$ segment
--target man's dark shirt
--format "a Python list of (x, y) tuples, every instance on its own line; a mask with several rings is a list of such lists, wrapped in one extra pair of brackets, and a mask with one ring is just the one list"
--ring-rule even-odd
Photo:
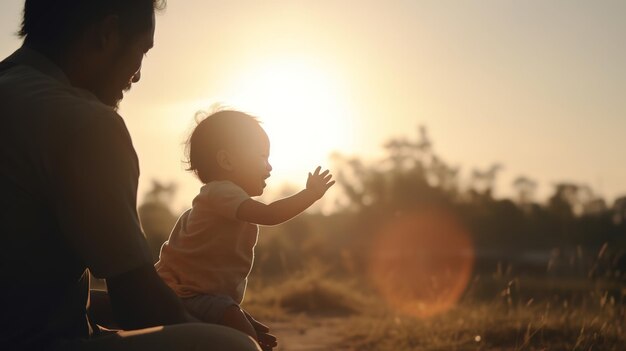
[(92, 331), (86, 315), (89, 283), (86, 268), (99, 278), (110, 278), (152, 262), (138, 219), (136, 209), (136, 195), (139, 172), (137, 158), (124, 122), (116, 112), (87, 91), (73, 87), (60, 69), (42, 55), (28, 48), (21, 48), (0, 64), (0, 241), (0, 349), (39, 348), (55, 340), (89, 337)]

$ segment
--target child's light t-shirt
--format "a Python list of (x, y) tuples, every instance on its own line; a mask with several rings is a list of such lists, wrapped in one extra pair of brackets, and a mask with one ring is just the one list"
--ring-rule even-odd
[(231, 296), (236, 302), (242, 303), (245, 292), (248, 275), (252, 267), (254, 256), (254, 247), (257, 241), (258, 225), (238, 220), (235, 215), (241, 203), (250, 198), (244, 190), (230, 181), (215, 181), (205, 184), (193, 201), (192, 208), (183, 213), (178, 220), (168, 240), (162, 246), (159, 260), (155, 266), (159, 276), (181, 297), (189, 297), (202, 294), (225, 294)]

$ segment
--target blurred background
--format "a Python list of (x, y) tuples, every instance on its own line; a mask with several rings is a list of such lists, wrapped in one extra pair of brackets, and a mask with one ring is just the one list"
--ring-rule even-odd
[[(292, 318), (294, 313), (351, 318), (343, 341), (356, 349), (479, 349), (484, 346), (517, 349), (617, 349), (625, 339), (626, 251), (626, 137), (626, 99), (622, 98), (626, 83), (626, 3), (619, 1), (317, 1), (169, 1), (167, 9), (157, 16), (156, 44), (144, 61), (141, 80), (126, 96), (120, 108), (133, 138), (142, 170), (139, 196), (141, 221), (156, 258), (178, 215), (190, 205), (201, 184), (183, 169), (183, 144), (194, 123), (195, 113), (221, 103), (259, 116), (272, 141), (270, 161), (274, 169), (262, 200), (271, 201), (303, 188), (307, 173), (319, 164), (332, 170), (338, 182), (320, 204), (286, 224), (262, 229), (246, 305), (258, 315), (275, 320)], [(4, 57), (21, 45), (16, 36), (23, 1), (10, 0), (0, 4), (0, 52)]]

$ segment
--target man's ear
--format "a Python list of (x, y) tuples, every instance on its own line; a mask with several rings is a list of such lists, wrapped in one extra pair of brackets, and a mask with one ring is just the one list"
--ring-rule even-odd
[(219, 166), (223, 169), (228, 171), (232, 171), (233, 169), (233, 165), (232, 161), (231, 156), (228, 151), (224, 150), (219, 150), (216, 154), (216, 159)]
[(96, 30), (97, 40), (97, 44), (100, 49), (107, 50), (112, 50), (117, 51), (118, 45), (119, 47), (121, 36), (120, 38), (119, 17), (116, 15), (108, 15), (98, 23)]

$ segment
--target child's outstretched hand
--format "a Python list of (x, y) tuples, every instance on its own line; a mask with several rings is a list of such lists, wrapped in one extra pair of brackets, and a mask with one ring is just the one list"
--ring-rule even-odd
[(306, 185), (306, 189), (312, 191), (316, 195), (318, 199), (321, 198), (330, 187), (335, 184), (334, 180), (331, 181), (332, 176), (329, 172), (329, 170), (326, 170), (320, 173), (322, 167), (318, 166), (313, 174), (309, 173)]

